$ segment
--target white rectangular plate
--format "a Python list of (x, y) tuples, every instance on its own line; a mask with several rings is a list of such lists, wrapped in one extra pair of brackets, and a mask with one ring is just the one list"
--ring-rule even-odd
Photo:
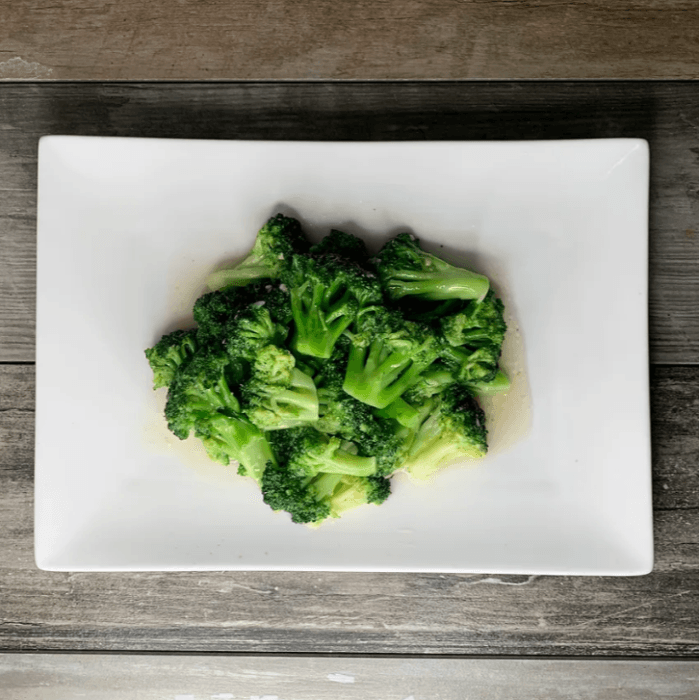
[[(371, 143), (210, 141), (49, 136), (41, 139), (39, 151), (35, 549), (38, 567), (50, 570), (254, 570), (419, 571), (540, 574), (636, 575), (650, 572), (653, 560), (647, 331), (648, 145), (637, 139), (519, 142), (417, 142)], [(249, 251), (260, 225), (278, 211), (298, 216), (313, 239), (335, 227), (365, 236), (371, 251), (396, 232), (410, 230), (432, 251), (489, 275), (507, 305), (509, 326), (503, 361), (514, 382), (511, 394), (486, 406), (493, 450), (478, 466), (448, 468), (429, 485), (419, 486), (398, 475), (386, 504), (360, 508), (315, 530), (291, 523), (286, 513), (272, 513), (252, 482), (208, 461), (191, 441), (180, 442), (168, 433), (162, 415), (164, 389), (154, 393), (144, 353), (165, 331), (192, 326), (191, 309), (209, 272)]]

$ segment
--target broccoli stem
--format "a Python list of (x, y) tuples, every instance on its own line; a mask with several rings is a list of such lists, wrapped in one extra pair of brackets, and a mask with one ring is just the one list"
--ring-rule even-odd
[(317, 283), (314, 287), (311, 299), (308, 304), (304, 303), (304, 295), (307, 285), (291, 290), (291, 305), (295, 328), (291, 343), (292, 348), (301, 354), (324, 359), (330, 358), (337, 340), (353, 321), (353, 315), (347, 313), (347, 302), (346, 295), (332, 304), (326, 312), (322, 311), (326, 288), (322, 285)]
[(413, 362), (412, 357), (398, 351), (390, 354), (386, 359), (381, 360), (384, 343), (380, 340), (370, 342), (369, 348), (353, 344), (350, 349), (343, 389), (353, 397), (376, 408), (383, 409), (402, 395), (417, 379), (425, 368), (421, 364)]
[(383, 409), (377, 409), (375, 413), (378, 417), (391, 418), (395, 420), (401, 425), (415, 430), (419, 426), (420, 418), (420, 412), (400, 396)]
[(338, 475), (365, 476), (370, 476), (376, 473), (377, 467), (375, 457), (364, 457), (350, 453), (345, 450), (340, 449), (334, 452), (333, 458), (322, 468), (325, 473)]
[(400, 280), (391, 281), (389, 285), (393, 298), (399, 298), (409, 295), (418, 296), (424, 299), (436, 301), (454, 299), (475, 299), (482, 298), (489, 290), (489, 281), (487, 277), (467, 271), (462, 274), (446, 277), (436, 278), (434, 274), (414, 271), (402, 271)]
[(511, 384), (510, 380), (504, 372), (500, 368), (497, 372), (495, 378), (488, 382), (474, 382), (468, 384), (469, 388), (473, 390), (477, 395), (492, 395), (507, 392), (510, 388)]
[(206, 283), (210, 290), (214, 291), (231, 286), (244, 286), (256, 281), (270, 277), (270, 269), (266, 266), (257, 262), (256, 258), (252, 258), (249, 263), (247, 258), (240, 265), (235, 268), (216, 271), (210, 274), (206, 279)]

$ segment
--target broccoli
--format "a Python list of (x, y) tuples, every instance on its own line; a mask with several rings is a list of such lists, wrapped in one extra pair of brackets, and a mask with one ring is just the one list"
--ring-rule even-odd
[(343, 390), (344, 373), (346, 352), (337, 352), (319, 372), (317, 376), (319, 404), (319, 419), (315, 427), (326, 434), (338, 436), (356, 445), (358, 455), (376, 458), (376, 474), (385, 476), (397, 469), (403, 456), (403, 437), (399, 435), (400, 427), (390, 416), (379, 415), (367, 404), (357, 400)]
[(489, 281), (487, 277), (465, 269), (453, 266), (436, 256), (422, 250), (417, 239), (409, 233), (402, 233), (385, 244), (378, 254), (376, 265), (385, 290), (391, 299), (397, 300), (407, 296), (413, 296), (428, 300), (475, 299), (484, 297), (489, 288)]
[(491, 288), (482, 300), (475, 300), (467, 302), (463, 309), (448, 315), (439, 316), (439, 322), (443, 335), (450, 345), (455, 346), (480, 344), (484, 342), (489, 342), (499, 346), (502, 345), (507, 327), (503, 317), (504, 307), (502, 300), (496, 297), (494, 292)]
[(424, 405), (427, 413), (418, 429), (413, 436), (403, 467), (410, 476), (417, 480), (428, 480), (436, 471), (450, 464), (463, 459), (479, 459), (487, 454), (487, 431), (485, 425), (485, 416), (469, 389), (463, 386), (455, 384), (446, 389), (439, 397), (428, 399)]
[(409, 388), (420, 379), (421, 374), (438, 358), (441, 350), (438, 340), (429, 327), (404, 320), (397, 314), (378, 306), (375, 312), (362, 315), (355, 327), (356, 332), (352, 336), (343, 389), (353, 397), (376, 408), (383, 409), (397, 399)]
[(153, 372), (154, 388), (168, 387), (165, 414), (168, 427), (182, 441), (191, 436), (200, 440), (210, 458), (226, 465), (238, 462), (238, 474), (255, 479), (269, 508), (288, 512), (293, 522), (316, 526), (363, 504), (382, 504), (390, 495), (392, 474), (402, 470), (422, 481), (452, 462), (485, 456), (487, 448), (486, 418), (476, 398), (508, 391), (511, 383), (499, 364), (506, 328), (503, 302), (497, 298), (486, 277), (451, 265), (422, 249), (417, 239), (407, 233), (397, 235), (371, 260), (362, 239), (334, 228), (315, 246), (306, 240), (298, 221), (280, 214), (268, 220), (258, 233), (252, 251), (235, 267), (212, 274), (208, 281), (211, 290), (196, 300), (193, 310), (195, 328), (169, 333), (144, 352)]
[(350, 260), (364, 267), (368, 265), (369, 261), (369, 256), (364, 241), (356, 236), (340, 231), (336, 229), (332, 229), (329, 234), (322, 239), (319, 243), (312, 246), (309, 251), (312, 255), (329, 254), (334, 254), (346, 259)]
[(234, 315), (244, 306), (248, 303), (240, 288), (231, 287), (226, 289), (209, 292), (199, 297), (195, 302), (193, 308), (193, 314), (194, 320), (197, 325), (197, 337), (201, 345), (220, 342), (227, 324)]
[(239, 462), (242, 472), (259, 481), (267, 462), (276, 460), (265, 434), (248, 420), (241, 410), (240, 403), (231, 390), (229, 377), (233, 367), (228, 358), (223, 352), (214, 353), (205, 349), (195, 354), (190, 361), (180, 368), (169, 388), (165, 411), (168, 427), (179, 439), (185, 439), (192, 433), (201, 440), (211, 458), (226, 465), (233, 461)]
[(145, 354), (153, 373), (153, 388), (169, 387), (179, 367), (194, 354), (198, 347), (196, 330), (177, 330), (163, 336), (153, 347), (145, 350)]
[(362, 477), (322, 473), (312, 477), (301, 477), (289, 471), (285, 466), (269, 464), (263, 474), (261, 489), (264, 502), (275, 511), (285, 511), (289, 513), (293, 522), (317, 526), (329, 518), (338, 518), (342, 513), (365, 504), (382, 504), (390, 494), (390, 481), (381, 477)]
[(255, 281), (266, 279), (278, 279), (295, 253), (303, 252), (308, 249), (308, 244), (298, 220), (278, 214), (268, 220), (258, 233), (252, 249), (245, 258), (234, 267), (212, 273), (207, 280), (208, 288), (215, 290), (230, 286), (243, 286)]
[(252, 376), (241, 388), (243, 410), (253, 424), (266, 431), (285, 429), (316, 421), (319, 417), (319, 403), (316, 387), (311, 377), (295, 367), (295, 358), (288, 350), (272, 345), (268, 345), (258, 352), (252, 367)]
[(485, 342), (481, 345), (473, 348), (448, 346), (442, 349), (442, 359), (451, 367), (457, 380), (462, 383), (471, 384), (476, 382), (483, 383), (488, 383), (495, 379), (498, 369), (498, 364), (501, 353), (501, 346), (490, 342)]
[(374, 275), (351, 262), (336, 255), (321, 255), (295, 255), (289, 270), (282, 277), (283, 282), (291, 294), (291, 307), (294, 324), (291, 346), (297, 352), (319, 358), (329, 358), (339, 337), (353, 322), (361, 308), (382, 302), (381, 288), (377, 279)]
[(289, 328), (274, 322), (266, 306), (254, 303), (239, 312), (226, 326), (224, 330), (223, 344), (227, 353), (232, 359), (239, 358), (249, 361), (253, 361), (261, 349), (271, 344), (280, 345), (285, 342)]
[(487, 382), (481, 381), (477, 381), (470, 383), (467, 385), (477, 396), (498, 394), (507, 392), (510, 388), (510, 380), (504, 372), (499, 368), (493, 379)]
[(297, 475), (309, 477), (321, 473), (343, 474), (355, 476), (371, 476), (377, 474), (377, 461), (375, 457), (364, 457), (356, 454), (356, 448), (352, 443), (346, 442), (335, 436), (329, 436), (310, 426), (301, 426), (288, 429), (271, 432), (270, 439), (275, 452), (285, 464), (288, 470)]

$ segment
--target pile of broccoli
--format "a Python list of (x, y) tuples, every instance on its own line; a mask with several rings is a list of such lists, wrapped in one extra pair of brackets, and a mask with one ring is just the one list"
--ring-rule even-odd
[(364, 504), (381, 504), (389, 497), (391, 476), (401, 470), (417, 480), (426, 480), (448, 464), (483, 457), (487, 451), (485, 416), (478, 402), (479, 395), (508, 391), (510, 381), (498, 366), (506, 328), (503, 302), (495, 296), (487, 277), (452, 265), (422, 249), (414, 235), (399, 233), (372, 258), (361, 239), (335, 229), (313, 246), (296, 219), (278, 214), (263, 225), (249, 254), (234, 267), (214, 273), (207, 281), (210, 290), (194, 303), (195, 328), (169, 333), (145, 353), (153, 373), (154, 388), (168, 388), (165, 412), (168, 428), (179, 438), (198, 437), (211, 458), (225, 465), (237, 463), (239, 474), (255, 480), (271, 510), (289, 512), (292, 522), (315, 525)]

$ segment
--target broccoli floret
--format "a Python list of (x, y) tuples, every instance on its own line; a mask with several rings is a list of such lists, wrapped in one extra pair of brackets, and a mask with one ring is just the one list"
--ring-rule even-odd
[(248, 361), (253, 361), (261, 349), (271, 344), (280, 345), (285, 342), (288, 332), (288, 328), (281, 324), (274, 322), (266, 306), (257, 302), (250, 305), (241, 311), (226, 325), (223, 338), (223, 344), (230, 358), (241, 358)]
[(356, 236), (336, 229), (332, 229), (329, 234), (322, 239), (319, 243), (312, 246), (309, 251), (312, 255), (329, 254), (333, 254), (350, 260), (364, 267), (368, 265), (369, 261), (369, 256), (364, 241)]
[(319, 401), (316, 388), (312, 378), (296, 367), (294, 356), (285, 349), (269, 344), (257, 353), (252, 369), (252, 376), (241, 388), (244, 412), (255, 425), (266, 431), (285, 429), (317, 421), (319, 417)]
[(357, 332), (352, 336), (343, 388), (351, 396), (376, 408), (384, 408), (397, 399), (420, 378), (421, 374), (440, 356), (440, 343), (429, 327), (411, 322), (406, 322), (397, 314), (380, 307), (372, 313), (365, 314), (356, 325)]
[(437, 360), (428, 370), (421, 375), (420, 379), (405, 392), (402, 398), (410, 404), (420, 404), (426, 399), (430, 398), (439, 394), (456, 381), (454, 374), (454, 370), (440, 360)]
[(354, 444), (359, 455), (376, 458), (376, 474), (387, 476), (398, 468), (403, 457), (403, 436), (398, 435), (401, 427), (389, 416), (378, 416), (370, 406), (348, 395), (342, 388), (343, 374), (336, 371), (329, 381), (328, 376), (332, 372), (326, 367), (318, 374), (319, 419), (315, 426), (319, 430), (327, 434), (338, 436)]
[(269, 464), (263, 474), (262, 483), (263, 500), (275, 511), (285, 511), (289, 513), (293, 522), (317, 526), (327, 519), (340, 517), (342, 513), (365, 504), (382, 504), (390, 494), (390, 480), (380, 477), (360, 477), (347, 475), (323, 473), (313, 477), (301, 477), (291, 472), (285, 466)]
[(227, 372), (231, 366), (228, 357), (222, 352), (209, 352), (206, 348), (195, 353), (189, 362), (181, 366), (170, 386), (165, 408), (165, 415), (170, 430), (181, 439), (185, 439), (195, 427), (197, 420), (202, 416), (219, 411), (234, 414), (240, 413), (240, 403), (230, 389)]
[(487, 277), (465, 269), (453, 266), (434, 255), (422, 250), (417, 239), (408, 233), (401, 233), (385, 245), (377, 255), (377, 269), (385, 289), (390, 298), (396, 300), (408, 296), (413, 296), (428, 300), (471, 299), (483, 298), (489, 288), (489, 281)]
[(145, 350), (145, 354), (153, 373), (153, 387), (156, 389), (170, 385), (179, 367), (194, 354), (198, 347), (196, 330), (177, 330), (163, 336), (153, 347)]
[(291, 307), (294, 324), (291, 346), (297, 352), (319, 358), (329, 358), (339, 337), (354, 321), (359, 311), (369, 305), (380, 303), (382, 299), (381, 288), (377, 279), (374, 275), (351, 262), (336, 255), (295, 255), (289, 270), (282, 278), (291, 295)]
[(197, 335), (200, 345), (218, 343), (223, 336), (227, 324), (235, 314), (249, 302), (240, 288), (232, 287), (231, 288), (210, 292), (201, 296), (195, 301), (193, 309), (193, 316), (197, 326)]
[(427, 480), (438, 470), (454, 462), (465, 459), (479, 459), (487, 454), (487, 431), (485, 425), (485, 415), (468, 388), (455, 384), (448, 388), (439, 397), (427, 400), (425, 406), (429, 407), (427, 414), (413, 437), (409, 451), (403, 467), (412, 478), (419, 480)]
[(243, 286), (255, 281), (266, 279), (278, 279), (295, 253), (304, 252), (309, 248), (300, 224), (296, 219), (278, 214), (268, 220), (258, 233), (253, 248), (245, 258), (233, 268), (213, 272), (206, 281), (210, 289), (215, 290), (230, 286)]
[(319, 524), (330, 516), (330, 505), (318, 498), (313, 490), (309, 488), (310, 479), (301, 478), (291, 472), (283, 465), (269, 463), (262, 474), (261, 488), (264, 502), (274, 511), (285, 511), (289, 513), (293, 522), (308, 524)]
[(467, 303), (463, 309), (448, 315), (441, 316), (439, 321), (442, 332), (446, 340), (453, 346), (471, 345), (489, 342), (499, 346), (502, 345), (507, 327), (503, 316), (504, 306), (502, 300), (496, 297), (494, 291), (490, 289), (483, 300), (474, 300)]
[(323, 502), (329, 505), (330, 517), (337, 518), (344, 513), (359, 506), (369, 504), (381, 505), (390, 496), (391, 488), (389, 479), (377, 476), (362, 477), (343, 475), (322, 474), (311, 483), (311, 487), (316, 494), (321, 497)]
[(333, 436), (329, 436), (312, 427), (302, 426), (293, 428), (271, 432), (270, 437), (275, 452), (285, 463), (290, 472), (299, 476), (310, 477), (320, 473), (343, 474), (357, 476), (368, 476), (377, 474), (377, 458), (361, 456), (357, 454), (353, 445)]
[(241, 471), (259, 481), (267, 463), (275, 460), (271, 447), (262, 431), (251, 423), (241, 411), (240, 403), (230, 388), (230, 374), (233, 367), (225, 353), (200, 350), (189, 362), (180, 368), (169, 389), (165, 412), (169, 428), (179, 439), (186, 439), (194, 430), (194, 435), (202, 441), (210, 457), (224, 465), (236, 460), (241, 466)]
[(447, 365), (451, 367), (456, 379), (463, 384), (482, 383), (490, 383), (496, 376), (502, 347), (488, 341), (477, 347), (471, 348), (467, 346), (457, 347), (448, 346), (442, 349), (442, 357)]

